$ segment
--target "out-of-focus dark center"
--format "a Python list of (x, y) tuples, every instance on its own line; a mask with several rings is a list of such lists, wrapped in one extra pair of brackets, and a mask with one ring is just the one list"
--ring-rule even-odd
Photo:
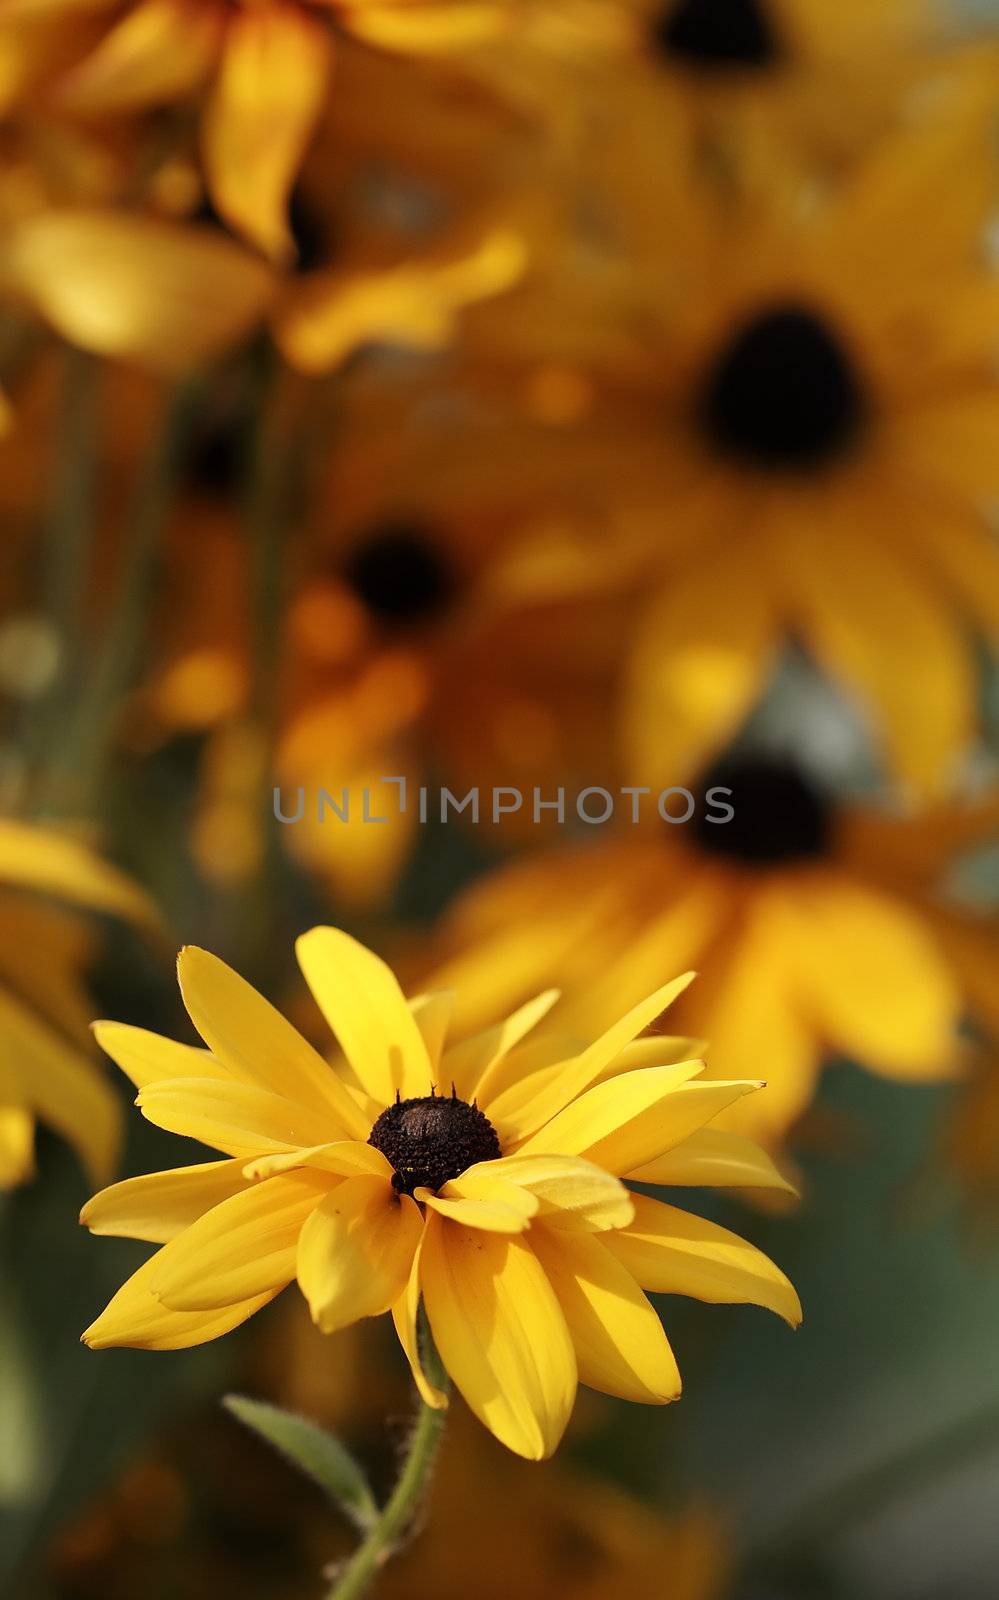
[(776, 757), (731, 757), (715, 765), (703, 780), (705, 792), (719, 786), (732, 791), (723, 801), (734, 809), (734, 818), (728, 822), (707, 820), (722, 799), (698, 812), (691, 826), (698, 844), (712, 855), (733, 859), (747, 866), (766, 867), (819, 858), (829, 846), (832, 820), (829, 804), (813, 781), (793, 764)]
[(766, 68), (778, 61), (782, 53), (779, 41), (762, 0), (682, 0), (668, 6), (655, 28), (656, 43), (663, 54), (704, 73), (743, 68)]
[(376, 619), (387, 625), (408, 626), (430, 620), (445, 608), (454, 591), (454, 577), (430, 531), (416, 523), (392, 522), (375, 528), (355, 546), (347, 560), (345, 577), (352, 590)]
[(850, 355), (834, 329), (821, 316), (806, 306), (789, 303), (768, 308), (737, 329), (717, 354), (704, 382), (697, 409), (701, 429), (715, 449), (745, 464), (771, 472), (800, 472), (822, 466), (844, 455), (855, 442), (867, 412), (862, 384)]

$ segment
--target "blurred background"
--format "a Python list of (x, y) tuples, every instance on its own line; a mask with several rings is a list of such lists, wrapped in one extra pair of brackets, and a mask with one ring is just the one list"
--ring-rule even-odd
[[(334, 1428), (387, 1487), (410, 1406), (406, 1372), (381, 1322), (324, 1339), (292, 1292), (221, 1342), (182, 1352), (86, 1351), (78, 1339), (143, 1253), (78, 1228), (79, 1206), (104, 1181), (200, 1158), (143, 1121), (88, 1032), (104, 1016), (191, 1040), (172, 972), (181, 943), (215, 950), (321, 1041), (291, 959), (294, 936), (318, 921), (346, 926), (421, 986), (454, 985), (469, 1030), (554, 982), (563, 1026), (583, 1037), (689, 965), (703, 974), (669, 1024), (708, 1040), (709, 1073), (767, 1078), (745, 1121), (801, 1189), (800, 1202), (694, 1194), (690, 1205), (752, 1237), (795, 1281), (806, 1319), (794, 1335), (762, 1310), (658, 1300), (686, 1382), (682, 1402), (659, 1412), (584, 1392), (558, 1459), (537, 1467), (509, 1457), (455, 1404), (425, 1527), (375, 1589), (385, 1597), (746, 1600), (988, 1600), (999, 1588), (999, 842), (996, 506), (999, 502), (999, 12), (991, 0), (686, 0), (260, 0), (0, 1), (0, 1588), (14, 1600), (193, 1600), (222, 1591), (255, 1600), (308, 1600), (352, 1537), (315, 1491), (219, 1407), (231, 1389), (290, 1405)], [(710, 788), (730, 793), (734, 819), (706, 821)], [(478, 789), (480, 819), (439, 804)]]

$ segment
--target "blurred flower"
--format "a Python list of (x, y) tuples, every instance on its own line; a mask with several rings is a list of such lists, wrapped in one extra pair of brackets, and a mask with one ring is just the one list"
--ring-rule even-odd
[(35, 1121), (40, 1119), (61, 1134), (76, 1150), (92, 1181), (106, 1181), (113, 1169), (120, 1142), (120, 1106), (99, 1065), (90, 1058), (88, 1024), (91, 1008), (82, 975), (91, 953), (91, 934), (77, 910), (120, 916), (149, 927), (153, 912), (140, 890), (78, 842), (49, 828), (0, 818), (0, 1189), (20, 1183), (32, 1174)]
[(438, 993), (407, 1004), (389, 968), (342, 932), (320, 927), (297, 941), (301, 968), (345, 1055), (333, 1070), (269, 1004), (218, 959), (191, 947), (180, 953), (179, 972), (184, 1001), (209, 1053), (121, 1025), (99, 1024), (98, 1039), (139, 1087), (138, 1105), (150, 1121), (225, 1150), (223, 1161), (124, 1181), (89, 1201), (81, 1219), (96, 1231), (148, 1239), (163, 1246), (125, 1285), (83, 1337), (95, 1348), (127, 1343), (160, 1350), (202, 1342), (234, 1328), (297, 1277), (318, 1326), (326, 1333), (389, 1310), (426, 1403), (445, 1403), (422, 1372), (417, 1329), (421, 1295), (442, 1361), (478, 1418), (514, 1452), (537, 1459), (556, 1449), (572, 1408), (577, 1381), (634, 1400), (663, 1404), (679, 1396), (679, 1372), (657, 1316), (640, 1287), (717, 1301), (765, 1304), (796, 1325), (801, 1311), (792, 1285), (766, 1257), (725, 1230), (624, 1187), (621, 1175), (652, 1184), (784, 1184), (766, 1156), (749, 1142), (706, 1128), (719, 1111), (760, 1086), (758, 1082), (698, 1084), (701, 1062), (677, 1061), (677, 1040), (634, 1041), (689, 980), (661, 989), (579, 1054), (558, 1038), (526, 1038), (557, 997), (545, 994), (490, 1030), (445, 1050), (452, 997)]
[[(123, 7), (112, 0), (97, 0), (89, 9), (105, 31), (94, 47), (65, 74), (55, 91), (49, 76), (47, 99), (72, 114), (101, 117), (201, 100), (202, 150), (208, 186), (218, 212), (239, 232), (274, 258), (287, 258), (294, 250), (286, 210), (293, 183), (329, 93), (334, 56), (334, 23), (376, 45), (420, 53), (459, 50), (501, 27), (504, 7), (489, 0), (421, 0), (416, 4), (399, 4), (397, 0), (279, 0), (233, 5), (224, 0), (133, 0)], [(2, 0), (0, 24), (15, 27), (7, 45), (16, 61), (21, 49), (37, 56), (46, 41), (61, 55), (67, 20), (72, 27), (80, 7), (69, 0), (54, 0), (45, 8), (46, 34), (26, 31), (24, 18), (37, 10), (33, 0)], [(22, 82), (37, 74), (17, 63), (9, 70)]]
[[(507, 867), (466, 891), (446, 921), (431, 983), (456, 989), (459, 1020), (465, 1028), (518, 1002), (541, 979), (561, 985), (567, 1019), (579, 1032), (593, 1031), (679, 966), (697, 965), (702, 977), (677, 1008), (682, 1027), (711, 1040), (708, 1075), (735, 1078), (763, 1070), (768, 1093), (734, 1107), (723, 1120), (775, 1145), (811, 1101), (824, 1055), (840, 1053), (891, 1079), (921, 1081), (953, 1076), (963, 1057), (958, 1031), (964, 1012), (990, 1019), (997, 1010), (985, 993), (997, 950), (995, 920), (975, 916), (945, 894), (944, 872), (996, 823), (994, 807), (941, 806), (909, 824), (892, 814), (838, 804), (786, 758), (734, 756), (718, 763), (693, 792), (698, 809), (687, 824), (639, 825), (605, 843), (537, 856)], [(703, 796), (716, 785), (730, 791), (731, 821), (712, 820)], [(685, 805), (679, 796), (671, 802), (678, 817)]]
[(995, 195), (994, 166), (986, 134), (994, 104), (977, 75), (948, 114), (887, 145), (831, 197), (792, 209), (785, 186), (775, 178), (770, 200), (721, 209), (702, 184), (695, 197), (655, 146), (609, 196), (619, 240), (612, 249), (571, 251), (563, 265), (475, 322), (486, 385), (515, 365), (580, 373), (593, 398), (587, 413), (551, 430), (552, 480), (562, 479), (566, 511), (578, 510), (578, 535), (546, 550), (533, 537), (509, 557), (509, 580), (523, 594), (639, 592), (641, 609), (628, 644), (623, 732), (629, 772), (638, 783), (679, 782), (725, 742), (761, 692), (783, 643), (795, 637), (852, 693), (902, 780), (925, 794), (953, 775), (975, 733), (977, 680), (973, 630), (994, 638), (999, 624), (999, 569), (987, 508), (997, 493), (999, 278), (986, 260), (984, 233)]

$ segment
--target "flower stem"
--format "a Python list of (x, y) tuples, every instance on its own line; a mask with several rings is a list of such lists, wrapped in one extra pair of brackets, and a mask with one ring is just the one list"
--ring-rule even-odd
[[(421, 1506), (435, 1460), (446, 1418), (446, 1411), (431, 1408), (421, 1399), (399, 1476), (388, 1502), (328, 1593), (327, 1600), (356, 1600), (366, 1592), (373, 1578), (403, 1540)], [(441, 1387), (448, 1381), (440, 1374), (434, 1374), (433, 1381)]]

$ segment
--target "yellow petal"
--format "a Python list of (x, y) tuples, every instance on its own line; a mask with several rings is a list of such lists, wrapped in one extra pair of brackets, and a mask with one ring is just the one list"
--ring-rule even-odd
[(472, 1411), (504, 1445), (530, 1460), (553, 1454), (567, 1425), (576, 1390), (576, 1362), (566, 1323), (548, 1279), (528, 1243), (516, 1236), (505, 1236), (467, 1229), (434, 1214), (427, 1217), (421, 1264), (424, 1301), (438, 1353)]
[(270, 270), (216, 230), (179, 225), (153, 218), (92, 210), (50, 210), (20, 220), (3, 245), (0, 273), (67, 340), (100, 355), (129, 359), (163, 373), (178, 374), (221, 353), (247, 335), (262, 316), (274, 292)]
[(297, 1261), (298, 1280), (316, 1325), (328, 1334), (366, 1317), (379, 1315), (391, 1309), (406, 1288), (424, 1224), (418, 1206), (408, 1195), (398, 1195), (384, 1179), (365, 1176), (346, 1179), (314, 1211), (302, 1229)]
[(752, 1187), (781, 1189), (793, 1194), (797, 1192), (766, 1151), (752, 1140), (740, 1134), (710, 1127), (705, 1127), (687, 1136), (678, 1146), (627, 1174), (628, 1179), (651, 1184), (693, 1186)]
[(726, 741), (748, 712), (766, 680), (777, 647), (778, 629), (769, 585), (760, 581), (754, 543), (747, 541), (741, 557), (728, 552), (724, 561), (690, 563), (688, 573), (673, 574), (649, 606), (637, 632), (629, 665), (624, 729), (634, 782), (655, 786), (675, 784), (679, 776), (699, 769), (710, 754)]
[(228, 1072), (208, 1051), (180, 1043), (135, 1026), (107, 1021), (93, 1023), (93, 1031), (98, 1044), (140, 1090), (159, 1082), (200, 1077), (227, 1082), (232, 1081)]
[(391, 1309), (395, 1328), (419, 1392), (426, 1403), (435, 1409), (445, 1409), (448, 1397), (429, 1382), (424, 1371), (419, 1348), (419, 1310), (421, 1294), (421, 1281), (422, 1233), (414, 1255), (406, 1287)]
[(581, 1156), (619, 1175), (633, 1170), (676, 1144), (735, 1101), (761, 1087), (760, 1083), (688, 1083), (683, 1064), (626, 1074), (595, 1086), (527, 1141), (519, 1153), (558, 1153)]
[(178, 956), (178, 973), (183, 1000), (196, 1029), (214, 1054), (236, 1077), (311, 1108), (329, 1119), (328, 1135), (339, 1131), (345, 1138), (365, 1138), (369, 1130), (355, 1101), (323, 1058), (275, 1008), (225, 963), (204, 950), (189, 945)]
[(367, 1175), (391, 1181), (392, 1169), (385, 1156), (372, 1145), (358, 1141), (337, 1141), (327, 1144), (261, 1156), (246, 1164), (242, 1170), (248, 1179), (259, 1179), (306, 1167), (344, 1177)]
[(206, 80), (221, 42), (222, 9), (210, 4), (191, 5), (183, 0), (145, 0), (126, 13), (84, 60), (68, 74), (58, 92), (59, 103), (69, 109), (87, 114), (117, 112), (168, 103), (186, 97)]
[(441, 990), (411, 998), (409, 1006), (425, 1044), (432, 1069), (436, 1072), (440, 1064), (453, 1014), (455, 996), (453, 991)]
[[(525, 1189), (537, 1202), (537, 1214), (549, 1227), (577, 1229), (594, 1232), (623, 1226), (632, 1220), (634, 1210), (630, 1194), (620, 1180), (592, 1163), (573, 1156), (540, 1154), (506, 1157), (483, 1166), (481, 1170)], [(459, 1180), (463, 1185), (478, 1175), (480, 1167), (472, 1167)]]
[(411, 262), (380, 272), (317, 274), (309, 278), (279, 314), (275, 326), (275, 339), (289, 363), (309, 375), (331, 371), (364, 345), (375, 343), (425, 350), (443, 349), (455, 336), (461, 311), (468, 305), (498, 294), (514, 285), (524, 268), (527, 254), (519, 237), (508, 230), (496, 230), (460, 260), (442, 263)]
[(425, 1043), (394, 975), (384, 962), (348, 935), (332, 927), (317, 927), (298, 938), (296, 949), (301, 970), (325, 1018), (365, 1090), (384, 1108), (394, 1101), (397, 1090), (403, 1099), (428, 1095), (435, 1080)]
[(122, 917), (151, 928), (159, 926), (159, 918), (151, 902), (139, 887), (76, 840), (50, 828), (3, 819), (0, 823), (0, 880), (9, 885), (29, 889), (100, 912)]
[(448, 1051), (443, 1064), (442, 1087), (447, 1091), (453, 1081), (459, 1097), (467, 1100), (478, 1099), (485, 1107), (488, 1103), (490, 1081), (511, 1052), (543, 1019), (559, 999), (560, 991), (551, 989), (531, 999), (500, 1023), (463, 1041)]
[(840, 1051), (892, 1076), (907, 1078), (948, 1077), (955, 1071), (962, 997), (946, 952), (920, 915), (901, 900), (842, 874), (817, 873), (800, 877), (784, 897), (783, 908), (787, 923), (789, 961), (801, 987), (804, 1003), (825, 1037)]
[[(603, 1077), (624, 1051), (692, 982), (695, 974), (689, 972), (661, 987), (633, 1008), (539, 1090), (528, 1082), (522, 1090), (514, 1085), (487, 1106), (491, 1119), (514, 1131), (518, 1139), (525, 1139)], [(675, 1072), (692, 1076), (704, 1069), (702, 1063), (689, 1062), (675, 1065)]]
[(209, 102), (204, 125), (204, 158), (209, 188), (218, 211), (232, 226), (270, 255), (288, 257), (294, 249), (287, 221), (288, 198), (324, 99), (332, 62), (330, 37), (325, 25), (299, 5), (263, 0), (257, 4), (231, 8), (217, 84)]
[(34, 1169), (34, 1120), (30, 1113), (22, 1107), (9, 1105), (0, 1105), (0, 1190), (11, 1188), (30, 1177)]
[(439, 1195), (426, 1188), (417, 1188), (415, 1198), (440, 1214), (468, 1227), (509, 1234), (523, 1232), (539, 1209), (539, 1202), (532, 1194), (495, 1174), (496, 1163), (487, 1163), (445, 1184)]
[(113, 1298), (105, 1310), (82, 1335), (83, 1342), (95, 1350), (118, 1346), (131, 1346), (152, 1350), (177, 1350), (201, 1344), (223, 1335), (241, 1324), (270, 1301), (279, 1290), (275, 1289), (264, 1294), (212, 1311), (180, 1312), (166, 1308), (152, 1293), (150, 1284), (158, 1268), (161, 1250), (134, 1273)]
[(95, 1234), (133, 1238), (159, 1244), (166, 1243), (189, 1226), (208, 1210), (246, 1188), (246, 1179), (237, 1160), (221, 1160), (130, 1178), (104, 1189), (85, 1204), (79, 1220)]
[(67, 1140), (77, 1152), (93, 1184), (102, 1184), (111, 1176), (120, 1150), (122, 1117), (120, 1101), (105, 1078), (101, 1063), (91, 1060), (10, 995), (0, 989), (0, 1049), (13, 1055), (24, 1094), (24, 1109), (30, 1110)]
[(636, 1220), (629, 1227), (608, 1236), (608, 1246), (638, 1282), (653, 1292), (682, 1294), (712, 1303), (755, 1304), (772, 1310), (796, 1327), (803, 1317), (798, 1297), (788, 1278), (761, 1251), (724, 1228), (649, 1197), (635, 1195)]
[(141, 1090), (135, 1102), (146, 1119), (169, 1132), (185, 1135), (229, 1154), (249, 1159), (260, 1155), (326, 1143), (327, 1121), (311, 1109), (245, 1084), (183, 1079), (155, 1083)]
[(456, 5), (446, 0), (431, 0), (416, 7), (374, 3), (351, 7), (343, 13), (343, 24), (347, 30), (377, 48), (416, 55), (459, 52), (494, 39), (502, 33), (509, 20), (505, 7), (482, 0)]
[(600, 1391), (641, 1403), (667, 1403), (678, 1398), (682, 1388), (678, 1367), (658, 1316), (631, 1274), (608, 1249), (602, 1239), (582, 1233), (551, 1233), (544, 1226), (532, 1231), (532, 1243), (562, 1307), (576, 1353), (580, 1381)]
[(294, 1279), (298, 1241), (304, 1222), (329, 1192), (336, 1179), (313, 1173), (294, 1173), (251, 1185), (212, 1208), (161, 1250), (149, 1286), (164, 1305), (179, 1311), (210, 1310), (280, 1289)]

